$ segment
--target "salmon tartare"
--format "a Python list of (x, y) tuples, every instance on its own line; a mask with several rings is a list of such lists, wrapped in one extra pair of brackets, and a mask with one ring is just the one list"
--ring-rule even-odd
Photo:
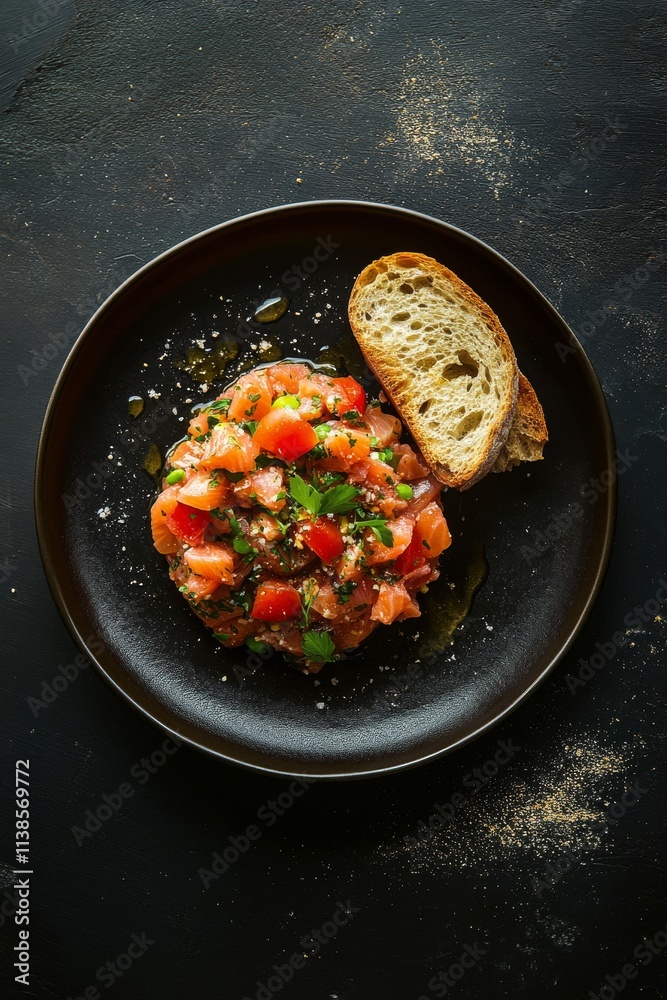
[(416, 595), (439, 576), (438, 560), (452, 542), (439, 497), (443, 487), (431, 474), (421, 454), (402, 440), (402, 422), (377, 400), (367, 401), (363, 387), (352, 377), (332, 377), (304, 363), (282, 362), (243, 374), (214, 401), (203, 406), (190, 421), (187, 436), (168, 452), (160, 493), (150, 511), (154, 547), (168, 559), (170, 577), (198, 617), (226, 648), (246, 644), (257, 653), (271, 646), (311, 673), (357, 647), (377, 627), (421, 615)]

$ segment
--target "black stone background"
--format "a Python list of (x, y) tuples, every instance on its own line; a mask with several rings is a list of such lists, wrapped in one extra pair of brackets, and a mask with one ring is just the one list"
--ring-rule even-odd
[[(273, 995), (300, 998), (408, 1000), (434, 996), (558, 998), (667, 995), (667, 954), (633, 959), (635, 947), (667, 926), (663, 871), (665, 855), (664, 622), (651, 615), (590, 681), (571, 694), (566, 679), (619, 629), (627, 613), (653, 598), (664, 573), (664, 317), (660, 310), (665, 192), (665, 24), (662, 4), (536, 0), (325, 4), (80, 0), (9, 1), (0, 14), (2, 329), (1, 351), (3, 454), (0, 494), (4, 668), (2, 674), (3, 894), (12, 884), (13, 761), (31, 759), (33, 864), (30, 987), (13, 986), (11, 896), (2, 895), (2, 977), (10, 996), (77, 998), (96, 983), (102, 996), (160, 998), (265, 998), (261, 985), (348, 899), (359, 912), (287, 982), (272, 980)], [(37, 371), (30, 364), (65, 329), (78, 330), (110, 291), (137, 267), (188, 235), (241, 213), (292, 201), (337, 197), (387, 201), (433, 214), (482, 237), (533, 279), (582, 338), (607, 395), (620, 450), (634, 458), (619, 481), (619, 518), (614, 552), (601, 596), (574, 649), (533, 698), (487, 737), (434, 764), (384, 780), (313, 787), (269, 828), (256, 812), (289, 786), (179, 750), (101, 828), (78, 847), (71, 831), (129, 776), (131, 767), (160, 747), (162, 738), (88, 669), (36, 717), (28, 703), (77, 653), (48, 592), (35, 541), (31, 497), (34, 455), (44, 409), (66, 352), (62, 347)], [(262, 838), (206, 890), (197, 872), (255, 821)], [(477, 792), (465, 787), (465, 776), (493, 757), (499, 740), (511, 740), (522, 750)], [(466, 793), (451, 822), (416, 847), (404, 841), (457, 791)], [(95, 974), (144, 932), (153, 943), (112, 985)], [(428, 982), (477, 945), (486, 952), (455, 986)], [(604, 812), (637, 782), (647, 791), (612, 825)], [(626, 984), (617, 976), (629, 961), (639, 970)]]

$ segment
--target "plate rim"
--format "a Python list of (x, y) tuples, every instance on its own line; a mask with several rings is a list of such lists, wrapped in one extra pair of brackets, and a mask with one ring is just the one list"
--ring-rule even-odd
[(448, 755), (479, 738), (517, 710), (549, 676), (577, 639), (597, 600), (608, 569), (616, 527), (618, 486), (616, 478), (605, 496), (605, 525), (602, 551), (588, 595), (567, 637), (557, 652), (539, 674), (512, 702), (483, 724), (447, 746), (400, 763), (367, 769), (317, 773), (282, 769), (230, 756), (176, 730), (157, 718), (150, 710), (136, 701), (101, 664), (74, 623), (60, 586), (46, 531), (42, 501), (45, 463), (58, 404), (77, 356), (99, 320), (129, 288), (149, 271), (177, 255), (193, 244), (236, 225), (267, 216), (285, 215), (297, 210), (342, 208), (384, 212), (431, 224), (477, 246), (529, 290), (556, 323), (563, 327), (571, 339), (593, 387), (596, 407), (601, 416), (605, 450), (608, 458), (615, 456), (616, 440), (607, 402), (595, 370), (583, 346), (572, 329), (538, 287), (501, 253), (479, 238), (455, 225), (419, 211), (387, 203), (352, 199), (318, 199), (283, 204), (243, 214), (216, 224), (190, 236), (157, 255), (126, 278), (98, 307), (85, 324), (67, 355), (48, 399), (40, 431), (35, 463), (33, 506), (38, 546), (50, 591), (62, 619), (75, 642), (103, 678), (134, 710), (168, 735), (214, 759), (260, 774), (281, 778), (304, 778), (310, 781), (358, 780), (398, 773)]

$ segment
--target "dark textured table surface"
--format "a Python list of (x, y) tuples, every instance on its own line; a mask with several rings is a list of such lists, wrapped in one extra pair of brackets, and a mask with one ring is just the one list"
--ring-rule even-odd
[[(664, 8), (659, 4), (545, 2), (286, 5), (262, 2), (27, 0), (6, 4), (0, 17), (2, 328), (1, 352), (3, 459), (0, 493), (0, 599), (3, 611), (2, 732), (2, 978), (11, 994), (38, 997), (252, 998), (285, 997), (400, 1000), (452, 996), (476, 998), (666, 997), (664, 634), (660, 581), (666, 573), (664, 519), (664, 313), (665, 56)], [(73, 337), (107, 294), (139, 266), (186, 236), (238, 214), (286, 202), (341, 197), (390, 202), (433, 214), (485, 239), (531, 277), (580, 336), (604, 387), (623, 456), (615, 548), (601, 597), (573, 650), (534, 696), (489, 735), (437, 763), (384, 780), (312, 787), (296, 798), (288, 783), (226, 767), (185, 748), (166, 756), (161, 733), (131, 711), (89, 668), (56, 687), (78, 654), (50, 597), (36, 546), (31, 503), (33, 461), (45, 405)], [(13, 792), (15, 760), (31, 761), (30, 985), (15, 984)], [(499, 740), (520, 749), (492, 776)]]

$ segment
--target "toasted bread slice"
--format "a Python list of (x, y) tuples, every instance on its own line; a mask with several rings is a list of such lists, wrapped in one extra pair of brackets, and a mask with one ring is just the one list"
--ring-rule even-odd
[(542, 450), (549, 438), (542, 407), (531, 384), (523, 374), (519, 372), (519, 386), (515, 416), (507, 439), (496, 459), (492, 471), (501, 472), (509, 470), (524, 461), (537, 461), (543, 458)]
[(465, 490), (489, 472), (508, 436), (515, 412), (518, 387), (518, 370), (512, 346), (497, 316), (463, 281), (436, 260), (417, 253), (401, 252), (376, 260), (362, 271), (354, 284), (349, 303), (349, 317), (352, 330), (368, 363), (405, 422), (437, 479), (450, 486)]

